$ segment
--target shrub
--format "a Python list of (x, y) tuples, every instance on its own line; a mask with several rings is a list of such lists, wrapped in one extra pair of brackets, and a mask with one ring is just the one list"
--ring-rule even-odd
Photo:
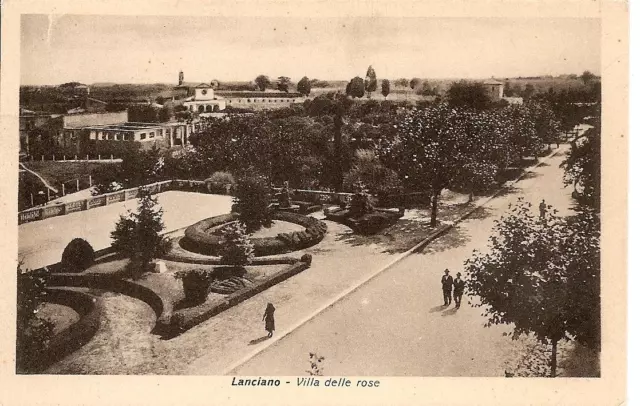
[(208, 178), (205, 181), (210, 191), (226, 191), (226, 186), (229, 185), (233, 186), (236, 182), (234, 178), (231, 173), (222, 171), (216, 171)]
[(16, 368), (18, 372), (30, 372), (37, 368), (40, 356), (47, 347), (53, 336), (53, 324), (47, 320), (40, 318), (37, 313), (46, 296), (46, 271), (32, 271), (24, 272), (18, 265), (17, 270), (17, 293), (16, 346)]
[(129, 212), (127, 216), (121, 216), (114, 230), (111, 234), (113, 248), (131, 258), (130, 269), (145, 272), (153, 259), (166, 253), (170, 246), (170, 242), (159, 233), (165, 228), (162, 219), (162, 209), (157, 207), (157, 199), (147, 190), (141, 187), (139, 192), (140, 200), (136, 213)]
[(310, 265), (312, 261), (312, 255), (310, 254), (304, 254), (301, 258), (301, 262), (303, 262), (307, 264), (308, 265)]
[(194, 269), (192, 270), (180, 271), (173, 275), (174, 277), (182, 281), (185, 299), (188, 303), (199, 304), (205, 302), (209, 292), (211, 280), (208, 272), (204, 269)]
[(81, 238), (75, 238), (64, 249), (62, 256), (61, 263), (66, 272), (82, 272), (91, 266), (95, 260), (95, 253), (91, 245), (85, 240)]
[(221, 263), (240, 266), (250, 264), (254, 256), (254, 247), (246, 233), (246, 229), (244, 225), (238, 222), (234, 222), (227, 225), (221, 230), (224, 238), (221, 249)]
[(266, 179), (262, 175), (253, 174), (241, 178), (238, 182), (234, 199), (234, 208), (239, 214), (239, 221), (246, 226), (247, 233), (251, 233), (258, 230), (263, 226), (267, 227), (272, 224), (272, 211), (270, 207), (270, 187)]

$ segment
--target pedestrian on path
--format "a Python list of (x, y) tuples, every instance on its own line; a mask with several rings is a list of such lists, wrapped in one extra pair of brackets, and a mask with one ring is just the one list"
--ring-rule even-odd
[(275, 329), (275, 321), (274, 316), (275, 308), (272, 303), (268, 303), (265, 311), (263, 317), (263, 321), (265, 321), (265, 330), (268, 331), (268, 336), (269, 338), (273, 336), (273, 332)]
[(453, 297), (456, 305), (456, 309), (460, 309), (461, 300), (462, 294), (463, 296), (465, 282), (461, 278), (461, 274), (459, 271), (456, 275), (456, 277), (453, 282)]
[(547, 206), (544, 199), (543, 199), (539, 205), (540, 217), (544, 218), (546, 216)]
[(444, 273), (441, 279), (443, 293), (444, 301), (444, 306), (450, 305), (452, 300), (452, 296), (453, 278), (449, 274), (449, 270), (445, 268)]

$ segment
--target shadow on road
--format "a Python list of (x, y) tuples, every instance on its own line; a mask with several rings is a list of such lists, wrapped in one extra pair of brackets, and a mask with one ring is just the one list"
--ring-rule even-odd
[(447, 309), (448, 306), (443, 305), (439, 305), (439, 306), (432, 307), (429, 311), (429, 313), (433, 313), (442, 311), (446, 309)]
[(450, 316), (456, 314), (459, 309), (455, 307), (452, 308), (447, 310), (443, 312), (442, 312), (441, 316)]
[(269, 339), (269, 336), (267, 335), (264, 336), (257, 339), (251, 340), (248, 345), (250, 345), (249, 346), (258, 344), (265, 341)]
[(441, 252), (464, 245), (470, 240), (469, 235), (464, 229), (456, 228), (451, 229), (434, 240), (420, 250), (415, 252), (418, 254), (428, 254), (436, 252)]

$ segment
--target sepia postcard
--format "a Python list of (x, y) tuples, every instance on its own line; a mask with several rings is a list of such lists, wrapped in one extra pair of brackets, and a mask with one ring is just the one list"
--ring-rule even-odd
[(627, 327), (628, 4), (623, 1), (302, 1), (195, 1), (95, 0), (86, 3), (6, 0), (2, 5), (1, 157), (2, 259), (0, 312), (3, 316), (0, 403), (10, 405), (213, 405), (617, 405), (626, 401)]

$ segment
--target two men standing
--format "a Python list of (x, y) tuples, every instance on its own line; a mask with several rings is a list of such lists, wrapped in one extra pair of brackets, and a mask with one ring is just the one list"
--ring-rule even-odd
[(464, 282), (461, 278), (461, 273), (457, 272), (455, 280), (449, 275), (449, 270), (445, 268), (444, 274), (441, 279), (444, 301), (444, 306), (450, 306), (452, 299), (452, 290), (453, 292), (453, 297), (455, 301), (456, 308), (460, 308), (461, 300), (464, 290)]

